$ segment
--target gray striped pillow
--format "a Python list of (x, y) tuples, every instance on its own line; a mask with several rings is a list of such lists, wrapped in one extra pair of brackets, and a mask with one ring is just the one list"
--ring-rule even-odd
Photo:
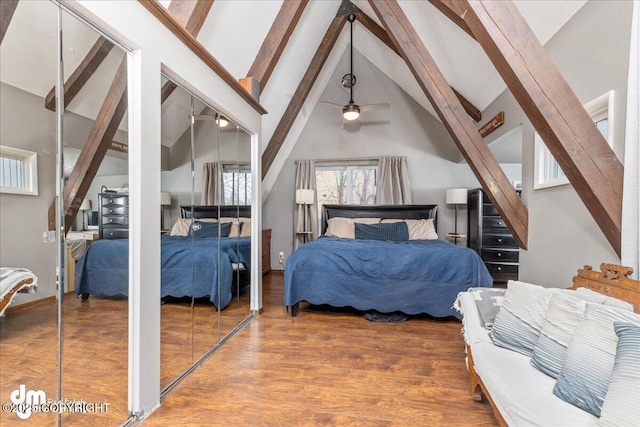
[(489, 335), (494, 344), (526, 355), (531, 357), (544, 321), (546, 311), (552, 294), (559, 290), (555, 288), (547, 288), (519, 281), (509, 281), (502, 305), (494, 321), (493, 327)]
[(582, 320), (587, 302), (603, 303), (606, 297), (598, 293), (588, 294), (579, 294), (571, 290), (560, 290), (552, 295), (545, 317), (544, 323), (533, 352), (531, 364), (537, 369), (553, 378), (557, 378), (564, 362), (567, 350), (576, 329)]
[(614, 363), (616, 351), (617, 337), (612, 325), (615, 321), (628, 322), (640, 325), (640, 315), (616, 308), (597, 304), (587, 303), (584, 318), (578, 327), (568, 348), (566, 359), (553, 390), (554, 394), (567, 402), (599, 417), (604, 398), (607, 390)]
[(618, 340), (614, 365), (608, 390), (602, 406), (601, 417), (598, 422), (601, 426), (627, 426), (640, 425), (640, 327), (631, 323), (614, 322), (614, 330), (619, 338)]

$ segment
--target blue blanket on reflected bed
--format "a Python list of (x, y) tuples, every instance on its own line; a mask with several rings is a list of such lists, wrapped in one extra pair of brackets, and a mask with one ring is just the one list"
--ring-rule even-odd
[(401, 311), (407, 314), (426, 313), (434, 317), (461, 316), (452, 306), (458, 293), (472, 287), (492, 287), (493, 280), (478, 254), (470, 249), (439, 240), (383, 241), (320, 237), (319, 239), (299, 247), (287, 260), (285, 271), (285, 296), (284, 301), (287, 306), (303, 301), (313, 304), (327, 304), (338, 307), (350, 306), (360, 310), (375, 310), (385, 313)]
[[(251, 247), (251, 237), (229, 238), (220, 238), (220, 260), (218, 264), (218, 238), (203, 238), (193, 239), (189, 237), (161, 236), (161, 296), (186, 297), (204, 297), (209, 296), (214, 305), (224, 308), (232, 298), (233, 263), (242, 263), (250, 271)], [(76, 293), (113, 296), (118, 295), (128, 295), (128, 239), (109, 240), (102, 239), (92, 243), (76, 265)], [(218, 275), (220, 275), (220, 293), (218, 294)]]

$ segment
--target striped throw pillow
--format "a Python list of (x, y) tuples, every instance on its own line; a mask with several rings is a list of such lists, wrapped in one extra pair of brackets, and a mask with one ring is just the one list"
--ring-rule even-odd
[(640, 326), (630, 323), (614, 322), (614, 329), (619, 339), (617, 345), (614, 365), (608, 390), (605, 397), (601, 412), (601, 417), (598, 421), (598, 425), (612, 427), (640, 425)]
[(618, 321), (636, 324), (640, 326), (640, 315), (621, 309), (597, 304), (587, 303), (584, 318), (578, 327), (568, 348), (566, 359), (553, 390), (554, 394), (567, 402), (599, 417), (614, 365), (618, 338), (614, 330), (613, 324)]

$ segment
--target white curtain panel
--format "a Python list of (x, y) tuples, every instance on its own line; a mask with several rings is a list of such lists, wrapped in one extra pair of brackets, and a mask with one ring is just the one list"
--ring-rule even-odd
[[(294, 207), (294, 219), (293, 223), (294, 239), (294, 250), (306, 242), (313, 241), (318, 232), (317, 196), (315, 162), (312, 160), (298, 160), (296, 163), (295, 186), (293, 193)], [(296, 189), (309, 189), (314, 191), (314, 197), (313, 204), (296, 204)], [(298, 234), (300, 232), (306, 232), (311, 231), (311, 235)]]
[(219, 187), (221, 182), (220, 175), (221, 169), (218, 162), (206, 163), (203, 166), (203, 188), (201, 200), (202, 205), (212, 206), (221, 204), (219, 199), (221, 191)]
[(379, 205), (392, 204), (402, 205), (412, 203), (411, 190), (408, 165), (406, 157), (394, 156), (382, 156), (379, 161), (379, 173), (377, 193), (377, 202)]
[(638, 280), (640, 268), (640, 254), (639, 250), (640, 240), (640, 182), (639, 174), (640, 162), (640, 55), (640, 1), (634, 1), (633, 11), (627, 95), (626, 135), (625, 144), (624, 178), (622, 226), (622, 243), (621, 264), (634, 268), (633, 278)]

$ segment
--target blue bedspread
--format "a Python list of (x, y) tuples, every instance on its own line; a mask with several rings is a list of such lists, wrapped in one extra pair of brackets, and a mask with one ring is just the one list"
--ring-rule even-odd
[[(229, 238), (221, 238), (220, 262), (218, 265), (218, 238), (204, 238), (192, 239), (188, 237), (162, 236), (161, 241), (161, 296), (186, 297), (209, 297), (215, 305), (224, 308), (232, 298), (233, 262), (243, 263), (250, 271), (251, 249), (251, 237)], [(76, 293), (113, 296), (118, 295), (128, 295), (128, 239), (113, 240), (102, 239), (92, 243), (76, 265)], [(220, 277), (220, 292), (218, 295), (218, 273)]]
[(471, 249), (436, 240), (405, 241), (399, 242), (321, 237), (316, 241), (303, 245), (288, 258), (285, 270), (285, 305), (292, 305), (301, 301), (306, 301), (312, 304), (327, 304), (338, 307), (350, 306), (360, 310), (374, 309), (384, 313), (399, 311), (409, 314), (426, 313), (434, 317), (461, 316), (452, 306), (458, 293), (472, 287), (492, 287), (493, 280), (478, 254)]

